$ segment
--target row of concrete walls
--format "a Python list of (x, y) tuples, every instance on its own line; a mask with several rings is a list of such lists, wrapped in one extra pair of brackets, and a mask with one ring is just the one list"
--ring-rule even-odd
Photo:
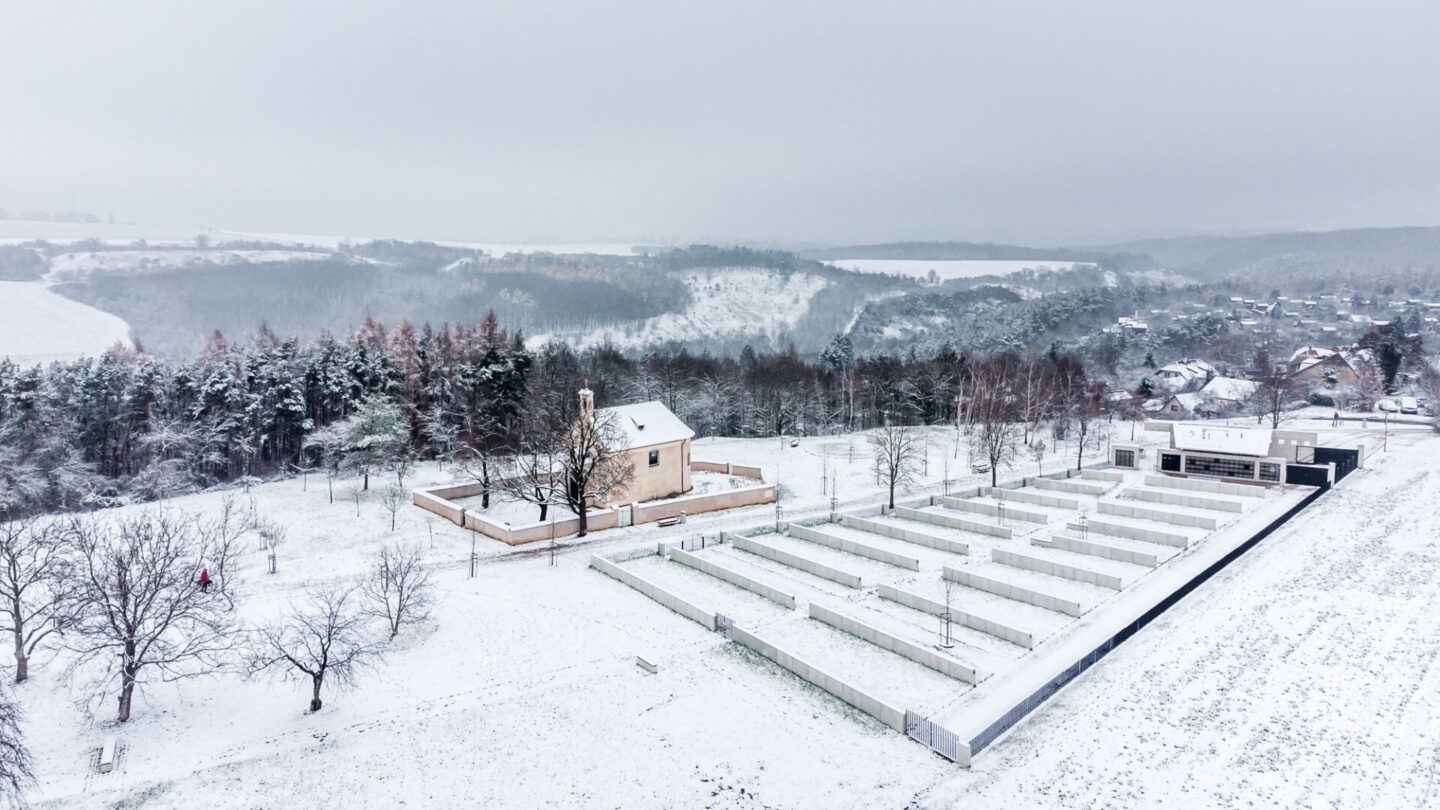
[[(953, 623), (982, 632), (1029, 649), (1034, 647), (1035, 640), (1032, 633), (962, 610), (953, 607), (949, 610)], [(931, 615), (943, 616), (947, 609), (944, 603), (881, 583), (878, 587), (879, 597)]]
[(812, 527), (790, 524), (787, 529), (789, 535), (798, 539), (811, 542), (847, 553), (914, 571), (920, 571), (920, 562), (918, 558), (908, 557), (843, 537), (837, 536)]
[(1097, 542), (1057, 532), (1050, 538), (1035, 537), (1030, 543), (1039, 547), (1063, 550), (1101, 558), (1115, 560), (1155, 568), (1159, 563), (1159, 557), (1155, 554)]
[(1243, 505), (1239, 502), (1162, 489), (1149, 489), (1129, 488), (1121, 492), (1121, 497), (1153, 503), (1169, 504), (1187, 507), (1235, 513), (1243, 512)]
[(1082, 609), (1078, 602), (1061, 598), (1025, 587), (995, 579), (963, 569), (957, 569), (945, 566), (942, 573), (945, 578), (953, 582), (997, 595), (1077, 617), (1081, 615)]
[(958, 516), (904, 507), (897, 507), (892, 513), (895, 517), (929, 523), (1008, 539), (1013, 535), (1011, 529), (968, 519)]
[(1239, 484), (1195, 478), (1172, 477), (1163, 475), (1147, 475), (1144, 482), (1147, 486), (1231, 495), (1259, 498), (1265, 497), (1266, 491), (1263, 487), (1256, 485)]
[(1212, 517), (1180, 513), (1169, 510), (1108, 501), (1100, 501), (1098, 507), (1099, 513), (1172, 524), (1179, 526), (1193, 527), (1212, 530), (1216, 527), (1216, 520)]
[(607, 575), (625, 584), (675, 612), (699, 623), (713, 632), (716, 627), (716, 614), (712, 611), (708, 611), (684, 599), (600, 556), (591, 556), (590, 566)]
[(711, 560), (707, 560), (676, 547), (671, 547), (667, 550), (671, 560), (695, 569), (763, 597), (792, 610), (796, 607), (796, 596), (765, 584), (746, 575)]
[(1049, 522), (1048, 516), (1043, 514), (997, 504), (984, 503), (957, 498), (944, 497), (940, 499), (941, 505), (948, 509), (973, 513), (994, 517), (1032, 523), (1045, 524)]
[(1025, 490), (1010, 490), (994, 487), (983, 487), (981, 493), (1002, 500), (1023, 502), (1043, 506), (1069, 510), (1079, 510), (1079, 502), (1074, 499)]
[(732, 627), (732, 640), (759, 654), (808, 682), (820, 688), (848, 704), (874, 717), (887, 726), (901, 733), (905, 733), (905, 712), (867, 693), (783, 650), (754, 634), (739, 627)]
[(1091, 496), (1098, 496), (1104, 493), (1109, 487), (1108, 485), (1066, 480), (1057, 480), (1045, 478), (1035, 478), (1031, 483), (1036, 489), (1058, 491)]
[(804, 571), (849, 587), (858, 588), (864, 587), (860, 575), (845, 571), (740, 535), (729, 535), (729, 540), (735, 548), (796, 569)]
[(847, 514), (841, 516), (841, 525), (927, 547), (964, 555), (969, 555), (969, 547), (966, 543), (878, 521)]
[(972, 684), (977, 683), (978, 674), (975, 669), (923, 646), (898, 637), (851, 617), (811, 602), (808, 609), (810, 617), (924, 666), (961, 681)]
[(1078, 522), (1067, 522), (1068, 529), (1086, 534), (1100, 534), (1160, 544), (1183, 549), (1188, 548), (1190, 539), (1186, 536), (1157, 530), (1114, 523), (1100, 520), (1090, 519), (1084, 527)]
[(996, 563), (1080, 582), (1092, 584), (1117, 590), (1123, 589), (1124, 583), (1120, 577), (1083, 568), (1078, 566), (1056, 562), (1004, 549), (992, 549), (992, 560)]
[(1124, 474), (1116, 471), (1097, 470), (1085, 469), (1080, 472), (1082, 479), (1097, 480), (1111, 482), (1124, 482)]

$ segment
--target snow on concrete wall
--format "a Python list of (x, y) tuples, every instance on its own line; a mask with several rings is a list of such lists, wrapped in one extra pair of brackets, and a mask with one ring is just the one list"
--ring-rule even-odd
[(1038, 489), (1065, 492), (1090, 496), (1100, 496), (1110, 487), (1105, 484), (1097, 484), (1066, 480), (1055, 480), (1047, 478), (1036, 478), (1031, 481), (1031, 485)]
[(930, 523), (957, 529), (1009, 539), (1012, 535), (1011, 529), (968, 519), (957, 516), (911, 508), (897, 506), (891, 513), (896, 517)]
[(1099, 513), (1172, 524), (1178, 526), (1193, 527), (1211, 530), (1215, 529), (1217, 524), (1215, 518), (1185, 513), (1179, 513), (1161, 508), (1153, 508), (1101, 500), (1098, 505)]
[(1078, 617), (1083, 613), (1079, 602), (1069, 600), (962, 569), (957, 569), (946, 566), (942, 572), (944, 578), (962, 585), (1072, 616)]
[(947, 538), (901, 527), (892, 524), (847, 514), (841, 516), (841, 525), (927, 547), (958, 554), (969, 555), (969, 544)]
[[(1002, 623), (952, 606), (948, 611), (954, 623), (973, 629), (1029, 649), (1034, 647), (1035, 641), (1032, 633)], [(878, 597), (926, 613), (937, 616), (943, 616), (947, 611), (944, 603), (882, 583), (878, 588)]]
[(887, 726), (903, 734), (906, 730), (904, 710), (891, 705), (847, 683), (841, 679), (783, 650), (754, 634), (739, 627), (733, 627), (732, 632), (733, 641), (759, 654), (808, 682), (820, 688), (848, 704), (877, 719)]
[(1120, 577), (1024, 554), (1005, 549), (992, 549), (992, 560), (997, 563), (1017, 568), (1118, 590), (1123, 589), (1124, 583)]
[(1244, 508), (1241, 502), (1164, 490), (1133, 488), (1129, 488), (1120, 492), (1120, 497), (1147, 502), (1177, 505), (1186, 507), (1237, 513), (1242, 512)]
[(1074, 499), (1024, 490), (1015, 490), (996, 487), (984, 487), (980, 489), (983, 494), (1004, 501), (1014, 501), (1074, 511), (1079, 509), (1079, 502)]
[(694, 604), (600, 556), (591, 556), (590, 566), (636, 590), (673, 611), (695, 621), (713, 632), (716, 627), (716, 614), (712, 611), (708, 611)]
[(1267, 491), (1263, 486), (1252, 484), (1240, 484), (1194, 478), (1174, 477), (1162, 475), (1147, 475), (1144, 481), (1146, 486), (1196, 491), (1259, 498), (1266, 497)]
[(1040, 513), (1028, 511), (1013, 507), (1006, 507), (1001, 504), (982, 503), (958, 498), (942, 497), (939, 502), (944, 508), (980, 514), (1001, 519), (1011, 519), (1024, 522), (1043, 524), (1050, 522), (1048, 516)]
[(920, 571), (920, 562), (918, 558), (908, 557), (843, 537), (837, 536), (815, 528), (791, 524), (787, 528), (787, 533), (792, 537), (884, 563), (914, 571)]
[(1188, 548), (1190, 539), (1186, 536), (1147, 528), (1115, 523), (1091, 518), (1083, 527), (1079, 522), (1072, 521), (1067, 524), (1067, 528), (1074, 531), (1080, 531), (1086, 534), (1102, 534), (1165, 545), (1183, 549)]
[(772, 546), (741, 535), (729, 535), (729, 541), (735, 548), (796, 569), (804, 571), (849, 587), (858, 588), (864, 587), (860, 576)]
[(796, 596), (770, 586), (716, 562), (682, 550), (677, 547), (671, 547), (667, 550), (671, 560), (695, 569), (714, 577), (761, 596), (789, 609), (796, 608)]
[(859, 620), (811, 602), (808, 609), (810, 617), (924, 666), (961, 681), (972, 684), (978, 683), (979, 675), (975, 669), (954, 659), (881, 630)]
[(1033, 546), (1056, 549), (1155, 568), (1159, 565), (1159, 557), (1155, 554), (1093, 541), (1058, 532), (1048, 538), (1037, 537), (1030, 540)]

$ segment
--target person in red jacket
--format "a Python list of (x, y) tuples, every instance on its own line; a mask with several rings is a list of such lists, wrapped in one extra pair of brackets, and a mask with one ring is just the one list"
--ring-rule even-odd
[(200, 587), (202, 591), (207, 591), (210, 586), (211, 582), (208, 572), (208, 568), (202, 568), (199, 580)]

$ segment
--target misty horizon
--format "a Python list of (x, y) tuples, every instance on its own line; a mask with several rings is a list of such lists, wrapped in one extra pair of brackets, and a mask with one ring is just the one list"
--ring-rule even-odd
[(1128, 2), (1037, 10), (949, 5), (683, 8), (626, 3), (558, 8), (433, 7), (392, 10), (374, 3), (187, 8), (92, 3), (82, 8), (27, 5), (7, 9), (0, 41), (4, 127), (0, 137), (0, 204), (10, 212), (76, 209), (152, 226), (445, 240), (697, 242), (797, 245), (937, 240), (1077, 246), (1161, 236), (1419, 225), (1440, 223), (1440, 162), (1435, 161), (1440, 66), (1429, 51), (1440, 13), (1431, 7), (1210, 6), (1190, 12)]

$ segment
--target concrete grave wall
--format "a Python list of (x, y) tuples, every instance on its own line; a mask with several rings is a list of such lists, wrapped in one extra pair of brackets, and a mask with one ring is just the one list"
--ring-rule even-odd
[(850, 616), (845, 615), (813, 602), (809, 603), (809, 617), (855, 636), (870, 643), (953, 678), (972, 684), (977, 683), (978, 677), (975, 669), (949, 657), (923, 646), (898, 637)]
[(712, 632), (716, 629), (716, 613), (706, 610), (600, 556), (591, 556), (590, 563), (591, 567), (625, 584), (675, 612), (699, 623)]
[(853, 573), (842, 570), (743, 536), (730, 534), (729, 541), (735, 548), (787, 566), (801, 570), (848, 587), (857, 588), (863, 587), (861, 576)]
[(905, 507), (897, 507), (892, 513), (895, 517), (929, 523), (1008, 539), (1013, 536), (1010, 528), (998, 526), (957, 516)]
[(943, 577), (953, 582), (1007, 598), (1077, 617), (1083, 613), (1080, 603), (1028, 588), (999, 580), (963, 569), (957, 569), (946, 566), (943, 570)]
[(1087, 536), (1096, 534), (1107, 535), (1160, 544), (1182, 549), (1188, 548), (1189, 540), (1188, 536), (1141, 527), (1137, 527), (1100, 520), (1090, 519), (1085, 526), (1075, 521), (1067, 523), (1067, 528)]
[(818, 687), (846, 703), (879, 720), (885, 725), (901, 733), (906, 733), (904, 711), (849, 684), (840, 678), (821, 669), (788, 652), (782, 650), (774, 644), (738, 626), (732, 628), (732, 638), (734, 642), (754, 651), (804, 680)]
[(998, 519), (1012, 519), (1017, 521), (1041, 524), (1049, 523), (1049, 517), (1041, 513), (1023, 510), (1012, 506), (1003, 506), (999, 504), (982, 503), (959, 498), (943, 497), (939, 501), (944, 508), (994, 517)]
[(1004, 501), (1014, 501), (1073, 511), (1079, 509), (1079, 502), (1075, 499), (1021, 489), (1015, 490), (993, 487), (985, 487), (981, 489), (982, 494)]
[[(954, 623), (1001, 639), (1029, 649), (1034, 647), (1035, 641), (1032, 633), (1002, 623), (952, 606), (950, 613)], [(944, 603), (882, 583), (878, 588), (879, 597), (931, 615), (942, 616), (946, 610)]]
[(1157, 507), (1149, 507), (1101, 500), (1098, 505), (1098, 513), (1171, 524), (1178, 526), (1192, 527), (1212, 530), (1216, 528), (1217, 520), (1212, 517), (1180, 513)]
[(792, 609), (796, 608), (796, 597), (716, 562), (685, 551), (677, 547), (669, 547), (668, 553), (671, 560), (692, 568), (756, 594), (787, 608)]
[(847, 514), (841, 516), (841, 525), (923, 546), (953, 553), (968, 555), (970, 547), (966, 543), (878, 521)]
[(1244, 508), (1241, 502), (1161, 489), (1146, 489), (1130, 488), (1120, 492), (1120, 497), (1152, 503), (1168, 504), (1186, 507), (1236, 513), (1242, 512)]
[(1035, 537), (1030, 541), (1034, 546), (1056, 549), (1155, 568), (1160, 562), (1157, 554), (1139, 551), (1098, 542), (1063, 533), (1057, 532), (1050, 538)]
[(1118, 590), (1123, 589), (1124, 583), (1120, 577), (1091, 570), (1078, 566), (1057, 562), (1004, 549), (992, 549), (992, 560), (997, 563), (1021, 569)]
[(790, 524), (786, 533), (795, 538), (884, 563), (914, 571), (920, 571), (920, 562), (918, 558), (909, 557), (847, 538), (835, 535), (816, 528)]

